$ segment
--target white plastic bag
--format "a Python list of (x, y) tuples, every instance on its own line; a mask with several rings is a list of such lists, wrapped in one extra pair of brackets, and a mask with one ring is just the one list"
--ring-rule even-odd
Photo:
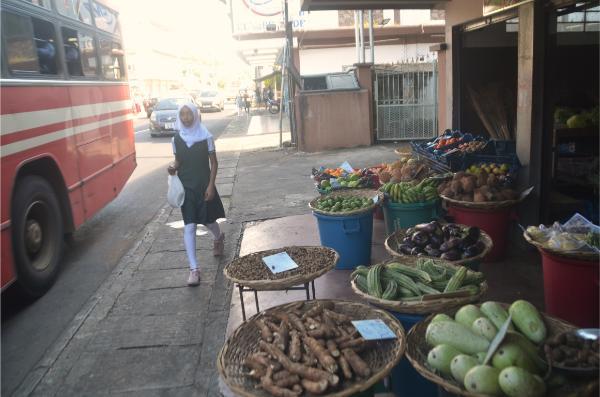
[(175, 208), (179, 208), (183, 205), (185, 197), (185, 191), (183, 186), (178, 176), (176, 175), (168, 175), (168, 185), (167, 200), (170, 205)]

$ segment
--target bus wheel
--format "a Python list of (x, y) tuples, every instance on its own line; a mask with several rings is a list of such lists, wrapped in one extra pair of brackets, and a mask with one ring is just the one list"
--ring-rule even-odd
[(35, 297), (43, 295), (53, 284), (58, 273), (63, 241), (63, 225), (59, 203), (52, 188), (45, 179), (37, 176), (27, 176), (18, 183), (13, 200), (12, 223), (12, 231), (13, 247), (17, 276), (17, 283), (26, 294)]

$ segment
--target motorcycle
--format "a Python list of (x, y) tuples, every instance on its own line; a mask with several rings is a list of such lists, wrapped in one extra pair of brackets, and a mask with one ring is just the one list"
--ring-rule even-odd
[(268, 109), (271, 114), (276, 114), (280, 112), (280, 101), (279, 99), (275, 100), (271, 99), (267, 99), (267, 103)]

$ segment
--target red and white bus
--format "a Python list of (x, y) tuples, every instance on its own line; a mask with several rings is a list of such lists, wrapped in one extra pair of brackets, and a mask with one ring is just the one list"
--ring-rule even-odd
[(1, 289), (15, 282), (27, 293), (33, 296), (42, 295), (56, 279), (65, 234), (71, 233), (117, 196), (136, 167), (132, 111), (117, 13), (104, 5), (92, 0), (1, 0), (2, 76), (0, 82), (1, 227)]

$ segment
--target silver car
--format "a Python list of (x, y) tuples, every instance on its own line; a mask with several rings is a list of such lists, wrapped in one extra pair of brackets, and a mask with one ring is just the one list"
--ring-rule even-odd
[(163, 98), (158, 101), (154, 108), (150, 117), (150, 131), (152, 137), (171, 135), (176, 133), (175, 123), (177, 118), (177, 111), (180, 105), (193, 99), (185, 97), (171, 97), (169, 98)]
[(206, 90), (198, 92), (195, 96), (195, 100), (198, 105), (202, 110), (206, 109), (220, 111), (224, 110), (224, 98), (221, 93), (216, 90)]

